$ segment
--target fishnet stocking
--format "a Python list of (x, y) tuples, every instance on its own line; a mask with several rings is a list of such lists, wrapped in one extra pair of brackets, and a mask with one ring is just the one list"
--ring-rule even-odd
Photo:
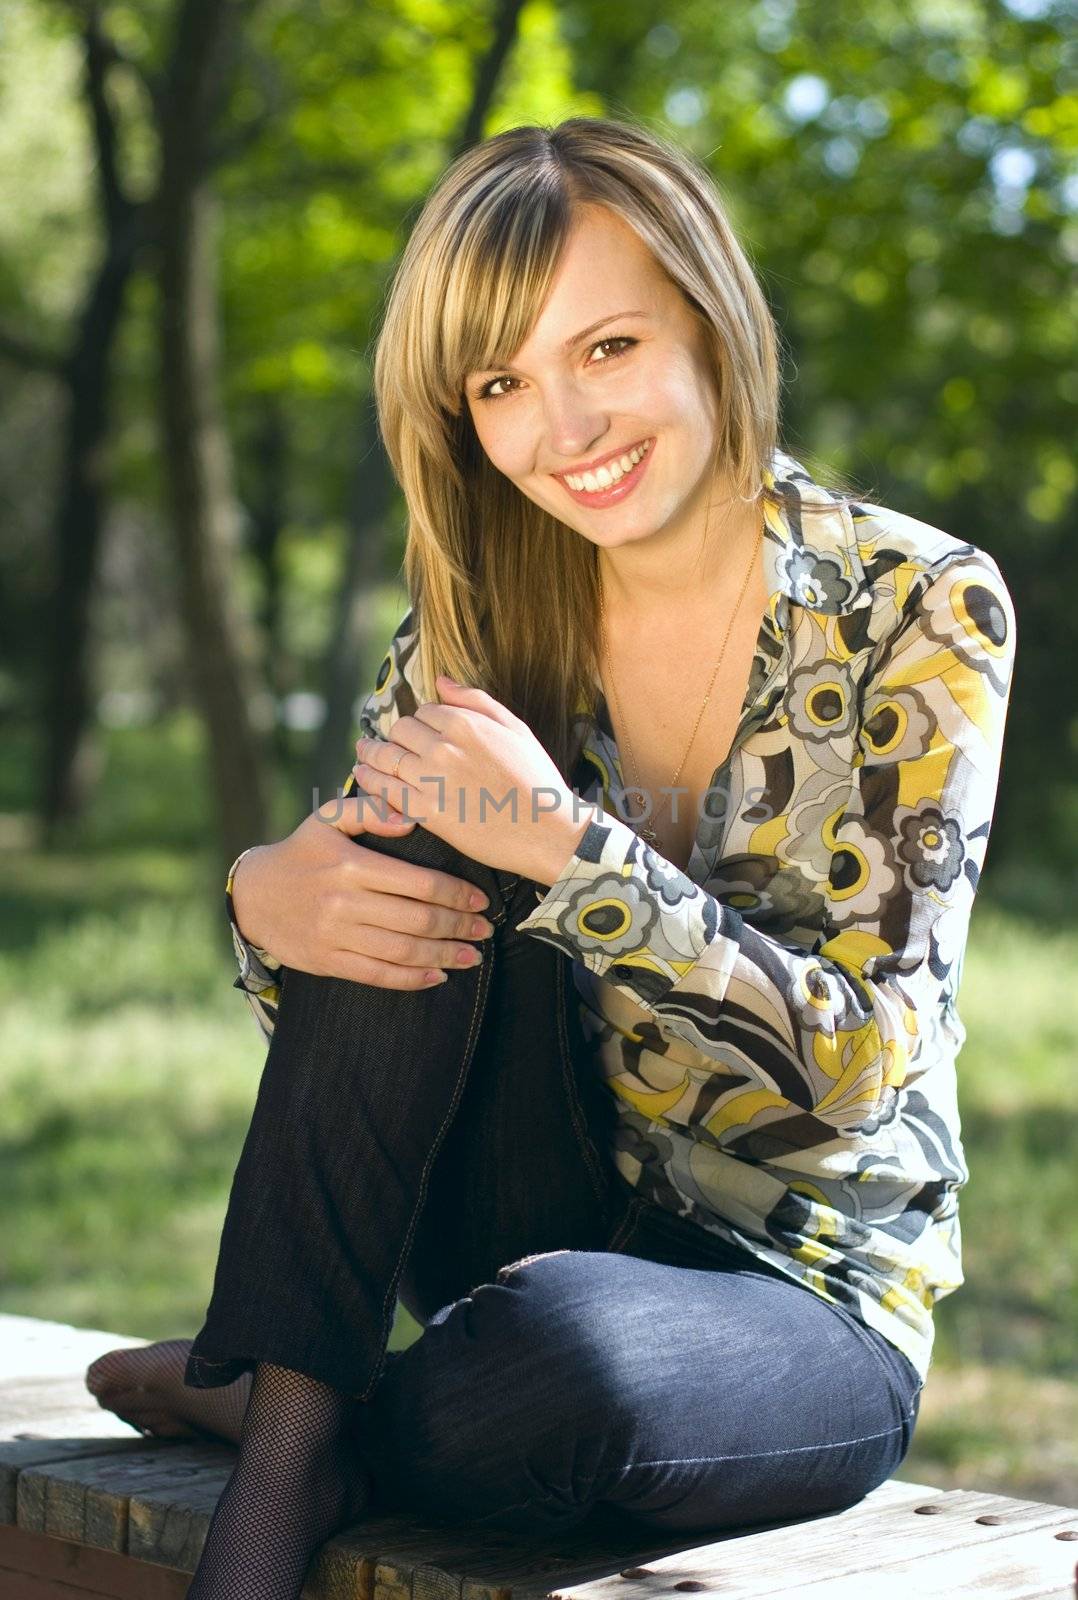
[(85, 1385), (103, 1408), (111, 1411), (132, 1425), (157, 1437), (217, 1437), (238, 1444), (251, 1387), (251, 1373), (244, 1373), (232, 1383), (203, 1390), (185, 1386), (185, 1372), (191, 1339), (160, 1341), (143, 1346), (124, 1347), (106, 1353), (86, 1368)]
[(188, 1600), (298, 1600), (312, 1555), (325, 1540), (364, 1512), (370, 1480), (346, 1431), (357, 1402), (334, 1388), (287, 1368), (261, 1362), (256, 1367), (242, 1429), (238, 1461), (215, 1510), (200, 1561), (188, 1592)]

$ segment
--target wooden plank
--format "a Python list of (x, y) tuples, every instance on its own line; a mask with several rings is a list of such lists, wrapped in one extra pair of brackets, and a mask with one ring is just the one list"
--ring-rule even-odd
[[(846, 1600), (855, 1594), (863, 1600), (865, 1572), (872, 1572), (873, 1600), (900, 1594), (900, 1585), (890, 1588), (890, 1572), (901, 1570), (903, 1600), (913, 1591), (920, 1599), (954, 1592), (954, 1573), (965, 1562), (982, 1562), (985, 1573), (1007, 1567), (1009, 1559), (990, 1550), (1028, 1538), (1042, 1550), (1054, 1544), (1053, 1559), (1035, 1568), (1035, 1595), (1068, 1577), (1068, 1545), (1053, 1539), (1054, 1533), (1078, 1524), (1076, 1511), (968, 1491), (954, 1491), (873, 1508), (872, 1516), (865, 1515), (870, 1496), (849, 1511), (763, 1532), (749, 1530), (645, 1565), (648, 1571), (577, 1586), (559, 1584), (553, 1594), (562, 1600), (642, 1600), (683, 1582), (703, 1583), (703, 1592), (735, 1596), (781, 1595), (786, 1600), (803, 1593), (806, 1600)], [(937, 1568), (948, 1573), (944, 1588), (928, 1587)], [(917, 1505), (932, 1505), (932, 1515), (918, 1514)], [(800, 1575), (801, 1587), (795, 1588), (794, 1573)], [(805, 1579), (815, 1571), (827, 1576)]]
[(30, 1437), (92, 1436), (137, 1439), (142, 1437), (133, 1427), (99, 1405), (85, 1387), (83, 1373), (62, 1376), (26, 1375), (6, 1378), (0, 1388), (0, 1440)]
[(132, 1560), (127, 1556), (85, 1547), (12, 1527), (0, 1529), (0, 1592), (5, 1600), (56, 1600), (68, 1596), (107, 1596), (111, 1600), (184, 1600), (190, 1581), (190, 1575)]
[(103, 1438), (61, 1438), (45, 1440), (14, 1440), (0, 1441), (0, 1525), (14, 1525), (17, 1520), (17, 1480), (21, 1471), (80, 1458), (91, 1458), (152, 1448), (145, 1441), (129, 1434), (125, 1439)]
[(152, 1441), (144, 1450), (51, 1463), (20, 1472), (17, 1485), (17, 1523), (28, 1531), (120, 1552), (127, 1548), (128, 1504), (133, 1494), (176, 1485), (208, 1472), (219, 1482), (223, 1446)]
[(375, 1569), (381, 1550), (405, 1544), (409, 1537), (423, 1537), (431, 1532), (421, 1520), (404, 1511), (370, 1514), (351, 1528), (343, 1530), (323, 1546), (312, 1566), (307, 1584), (303, 1591), (304, 1600), (372, 1600)]
[[(462, 1600), (543, 1600), (553, 1590), (602, 1578), (653, 1559), (699, 1547), (699, 1536), (650, 1529), (602, 1507), (572, 1532), (525, 1540), (493, 1529), (476, 1531), (466, 1523), (427, 1530), (425, 1538), (415, 1539), (415, 1524), (409, 1526), (412, 1536), (404, 1546), (383, 1545), (374, 1566), (373, 1600), (414, 1600), (416, 1575), (425, 1590), (436, 1584), (445, 1593), (458, 1583)], [(882, 1504), (922, 1502), (939, 1491), (893, 1480), (874, 1492)], [(371, 1544), (362, 1525), (350, 1536), (356, 1547), (365, 1542), (369, 1559)], [(328, 1600), (353, 1592), (342, 1585), (326, 1595)], [(364, 1575), (356, 1562), (356, 1577)]]
[(158, 1563), (193, 1573), (200, 1557), (213, 1513), (230, 1476), (236, 1455), (235, 1451), (221, 1450), (229, 1458), (212, 1470), (208, 1468), (193, 1479), (180, 1482), (172, 1480), (140, 1487), (132, 1494), (128, 1507), (127, 1550), (136, 1559)]
[[(916, 1559), (893, 1562), (886, 1567), (873, 1569), (871, 1579), (873, 1600), (908, 1600), (913, 1593), (921, 1600), (978, 1600), (986, 1595), (998, 1600), (1041, 1600), (1070, 1581), (1073, 1595), (1074, 1551), (1053, 1538), (1051, 1529), (1043, 1528), (957, 1550), (931, 1553)], [(864, 1600), (865, 1582), (863, 1574), (851, 1574), (838, 1581), (824, 1579), (816, 1583), (784, 1589), (783, 1594), (791, 1600)]]
[[(514, 1568), (531, 1575), (540, 1593), (545, 1596), (551, 1584), (538, 1573), (564, 1573), (567, 1559), (578, 1569), (582, 1560), (595, 1561), (599, 1552), (604, 1552), (603, 1572), (611, 1569), (611, 1539), (623, 1541), (621, 1563), (640, 1551), (648, 1530), (629, 1527), (619, 1518), (614, 1528), (598, 1513), (571, 1534), (552, 1534), (544, 1541), (526, 1541), (496, 1529), (477, 1529), (466, 1521), (429, 1526), (404, 1511), (379, 1521), (369, 1517), (326, 1544), (310, 1577), (311, 1600), (350, 1600), (359, 1594), (371, 1600), (416, 1600), (420, 1597), (468, 1594), (470, 1600), (507, 1600), (513, 1588), (501, 1575)], [(659, 1547), (665, 1554), (674, 1543), (669, 1537)]]
[[(511, 1587), (513, 1600), (545, 1600), (549, 1594), (577, 1594), (584, 1585), (588, 1595), (602, 1592), (623, 1600), (646, 1586), (649, 1596), (655, 1584), (664, 1593), (674, 1579), (655, 1579), (653, 1583), (634, 1585), (620, 1576), (621, 1571), (655, 1566), (665, 1557), (675, 1558), (686, 1552), (721, 1549), (742, 1539), (746, 1545), (781, 1531), (799, 1535), (811, 1551), (818, 1551), (821, 1538), (855, 1548), (886, 1510), (928, 1503), (943, 1492), (933, 1487), (892, 1478), (854, 1505), (841, 1511), (762, 1524), (748, 1532), (719, 1533), (702, 1548), (699, 1534), (668, 1535), (663, 1543), (644, 1523), (635, 1528), (625, 1518), (605, 1529), (597, 1524), (594, 1548), (573, 1556), (570, 1561), (553, 1555), (538, 1564), (526, 1550), (509, 1552), (496, 1566), (503, 1583)], [(468, 1572), (483, 1573), (482, 1565), (473, 1563)], [(466, 1577), (462, 1600), (471, 1600)]]

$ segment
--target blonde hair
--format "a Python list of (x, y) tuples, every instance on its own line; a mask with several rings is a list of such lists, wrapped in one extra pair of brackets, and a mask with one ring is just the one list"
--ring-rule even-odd
[(405, 577), (419, 630), (419, 669), (430, 700), (438, 671), (487, 690), (529, 724), (569, 782), (580, 735), (577, 719), (591, 710), (597, 669), (598, 547), (526, 497), (490, 464), (478, 441), (463, 392), (466, 375), (498, 366), (526, 340), (547, 298), (563, 247), (580, 205), (603, 205), (630, 225), (685, 296), (708, 336), (717, 382), (717, 458), (742, 499), (779, 498), (762, 480), (778, 442), (780, 390), (779, 340), (768, 304), (709, 174), (690, 154), (632, 121), (575, 117), (553, 126), (519, 125), (477, 144), (453, 162), (426, 201), (407, 242), (388, 295), (375, 353), (374, 385), (381, 435), (408, 507)]

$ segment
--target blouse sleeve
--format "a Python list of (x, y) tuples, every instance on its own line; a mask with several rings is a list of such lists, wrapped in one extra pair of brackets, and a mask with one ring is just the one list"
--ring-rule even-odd
[(834, 1129), (854, 1132), (883, 1111), (898, 1091), (933, 1064), (922, 1049), (924, 1028), (958, 975), (992, 820), (1017, 636), (1012, 601), (994, 559), (968, 544), (912, 581), (893, 629), (873, 647), (866, 667), (848, 799), (834, 832), (822, 930), (812, 949), (791, 945), (754, 927), (732, 907), (703, 890), (616, 817), (591, 822), (558, 878), (520, 928), (556, 945), (650, 1012), (662, 1037), (686, 1041), (708, 1058), (715, 1077), (709, 1127), (720, 1137), (735, 1137), (749, 1121), (811, 1116)]
[[(417, 638), (413, 626), (413, 612), (410, 607), (396, 627), (376, 676), (375, 684), (359, 712), (357, 737), (385, 736), (399, 716), (414, 711), (417, 702), (407, 668), (417, 649)], [(255, 1021), (267, 1045), (272, 1037), (276, 1023), (281, 962), (265, 950), (246, 939), (237, 923), (232, 895), (234, 877), (240, 861), (253, 846), (242, 852), (230, 868), (225, 885), (225, 904), (239, 973), (232, 986), (244, 993)], [(355, 776), (349, 772), (341, 791), (344, 797), (350, 796), (356, 788)]]

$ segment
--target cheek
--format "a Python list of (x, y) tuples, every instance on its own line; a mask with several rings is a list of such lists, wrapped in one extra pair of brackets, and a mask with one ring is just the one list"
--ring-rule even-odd
[(534, 431), (520, 415), (514, 419), (510, 417), (483, 419), (476, 425), (477, 438), (492, 467), (510, 479), (519, 480), (527, 475), (535, 458), (535, 442)]
[(714, 416), (714, 405), (708, 373), (700, 369), (687, 353), (672, 356), (649, 375), (648, 391), (651, 414), (673, 426), (686, 426), (694, 431)]

